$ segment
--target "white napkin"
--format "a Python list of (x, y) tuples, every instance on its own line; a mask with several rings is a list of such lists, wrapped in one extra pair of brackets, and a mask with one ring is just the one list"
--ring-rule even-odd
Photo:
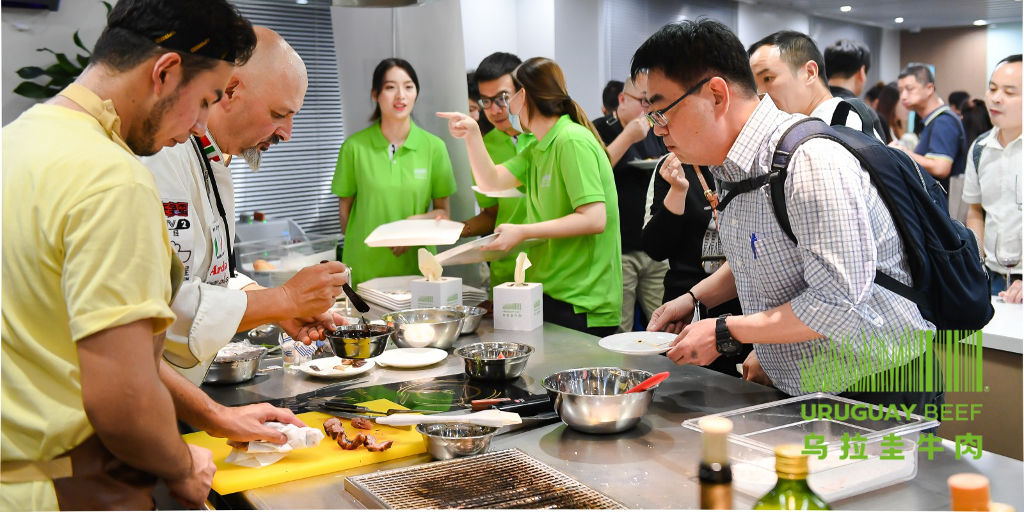
[(298, 427), (294, 425), (275, 422), (267, 422), (263, 425), (279, 431), (286, 435), (287, 441), (282, 444), (278, 444), (261, 441), (255, 441), (249, 442), (246, 448), (234, 448), (224, 461), (226, 462), (247, 467), (262, 467), (277, 462), (294, 449), (308, 448), (318, 446), (324, 437), (324, 433), (318, 429), (309, 427)]
[(418, 251), (418, 265), (421, 272), (426, 278), (428, 282), (435, 282), (440, 281), (443, 270), (442, 266), (438, 262), (434, 255), (424, 248), (420, 248)]
[(520, 252), (517, 257), (514, 272), (514, 281), (516, 286), (522, 286), (525, 282), (525, 271), (532, 266), (532, 265), (525, 252)]

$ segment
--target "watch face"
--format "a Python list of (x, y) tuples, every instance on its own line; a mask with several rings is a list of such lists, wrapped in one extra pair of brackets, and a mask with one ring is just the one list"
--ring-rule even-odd
[(719, 351), (724, 354), (734, 354), (738, 352), (740, 348), (740, 343), (733, 339), (721, 341), (718, 345)]

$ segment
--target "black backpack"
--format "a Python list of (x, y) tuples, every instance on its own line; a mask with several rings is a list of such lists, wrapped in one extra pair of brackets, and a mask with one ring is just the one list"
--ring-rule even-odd
[(850, 152), (870, 175), (870, 179), (891, 216), (903, 244), (914, 286), (910, 287), (880, 271), (875, 274), (875, 283), (914, 302), (924, 318), (943, 330), (978, 330), (988, 323), (994, 313), (990, 298), (989, 276), (982, 261), (976, 236), (961, 223), (950, 218), (944, 193), (939, 183), (926, 173), (922, 173), (914, 161), (900, 150), (886, 146), (873, 137), (844, 126), (830, 126), (815, 118), (805, 118), (790, 126), (783, 135), (772, 157), (771, 171), (767, 174), (739, 182), (721, 184), (722, 190), (728, 193), (718, 207), (722, 211), (732, 197), (769, 185), (775, 216), (781, 228), (794, 243), (798, 243), (791, 229), (785, 201), (784, 184), (791, 155), (803, 143), (813, 138), (825, 138), (837, 142)]

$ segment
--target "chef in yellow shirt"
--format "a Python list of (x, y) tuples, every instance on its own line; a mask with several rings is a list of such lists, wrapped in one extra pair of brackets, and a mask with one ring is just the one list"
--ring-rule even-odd
[(168, 304), (183, 273), (169, 246), (162, 208), (153, 177), (135, 155), (148, 155), (204, 130), (209, 106), (219, 100), (236, 61), (246, 60), (256, 41), (251, 26), (226, 0), (121, 0), (112, 10), (86, 70), (54, 99), (31, 108), (3, 129), (2, 352), (0, 395), (0, 510), (152, 509), (152, 485), (161, 478), (183, 506), (198, 508), (206, 499), (215, 469), (209, 450), (186, 445), (178, 433), (174, 404), (157, 371), (163, 332), (175, 317)]

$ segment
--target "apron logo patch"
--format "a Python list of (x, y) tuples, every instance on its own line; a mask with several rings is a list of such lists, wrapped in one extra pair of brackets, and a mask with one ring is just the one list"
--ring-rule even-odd
[(170, 217), (180, 216), (185, 217), (189, 215), (188, 211), (189, 207), (187, 202), (164, 202), (163, 204), (165, 216)]

